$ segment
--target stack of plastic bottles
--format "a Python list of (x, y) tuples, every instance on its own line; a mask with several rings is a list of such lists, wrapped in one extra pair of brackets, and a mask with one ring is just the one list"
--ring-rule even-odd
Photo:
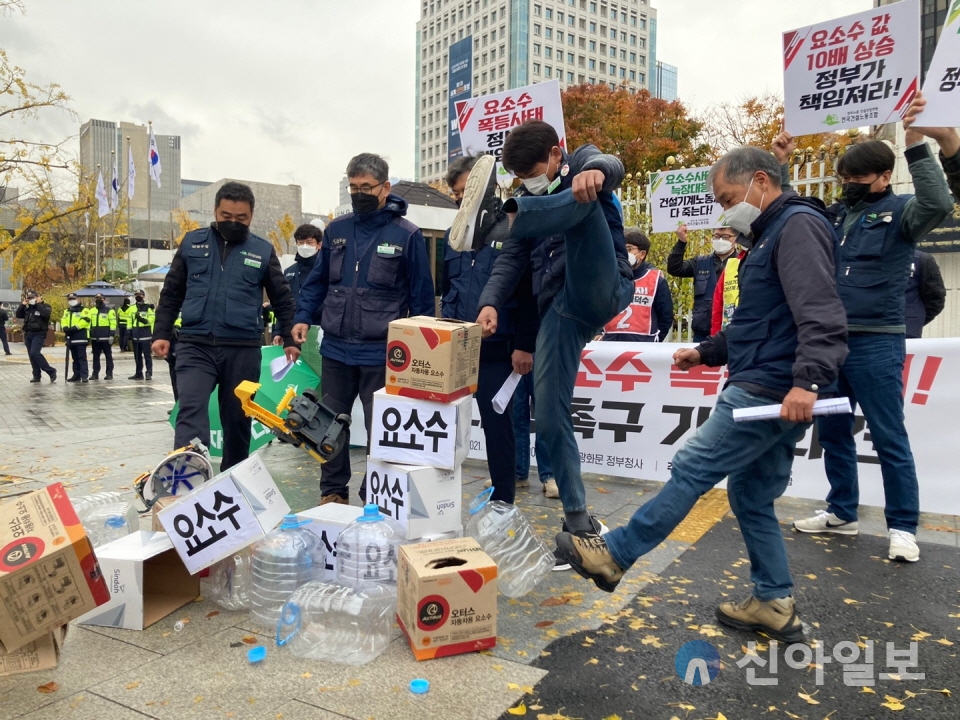
[(317, 536), (303, 527), (311, 521), (300, 521), (296, 515), (287, 515), (278, 527), (252, 547), (250, 605), (253, 618), (267, 627), (276, 628), (283, 605), (298, 588), (309, 582), (322, 579), (325, 571), (325, 548)]
[(70, 500), (94, 548), (99, 547), (133, 532), (139, 531), (139, 517), (134, 505), (125, 501), (119, 492), (109, 491), (78, 497)]
[(470, 516), (467, 527), (467, 535), (476, 539), (483, 549), (497, 564), (499, 590), (508, 597), (520, 597), (531, 591), (538, 582), (550, 574), (555, 564), (554, 555), (533, 529), (517, 506), (489, 500), (494, 488), (489, 488), (478, 495), (469, 508)]
[(337, 582), (311, 582), (299, 588), (284, 606), (277, 628), (277, 644), (288, 647), (294, 656), (353, 665), (365, 664), (379, 656), (393, 639), (393, 620), (396, 612), (398, 547), (406, 540), (403, 526), (380, 512), (375, 504), (364, 506), (363, 515), (341, 532), (337, 542)]
[(246, 548), (241, 551), (218, 562), (210, 568), (208, 596), (221, 607), (227, 610), (241, 610), (250, 608), (251, 580), (251, 553), (250, 548)]

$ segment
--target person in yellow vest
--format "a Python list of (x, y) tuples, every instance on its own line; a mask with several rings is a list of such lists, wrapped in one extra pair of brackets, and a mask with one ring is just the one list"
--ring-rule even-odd
[(61, 318), (61, 325), (72, 361), (72, 375), (66, 379), (66, 382), (88, 383), (88, 367), (86, 351), (91, 320), (87, 309), (81, 305), (78, 297), (74, 292), (67, 295), (68, 305)]
[[(718, 281), (714, 290), (713, 301), (711, 308), (711, 335), (715, 335), (728, 324), (739, 301), (739, 267), (747, 253), (741, 248), (736, 248), (735, 254), (729, 258), (725, 266), (718, 277)], [(714, 243), (736, 243), (737, 234), (729, 228), (719, 228), (714, 233)]]
[(118, 327), (118, 338), (119, 352), (126, 352), (129, 344), (130, 336), (130, 323), (132, 314), (134, 311), (133, 306), (129, 297), (125, 297), (121, 305), (116, 311)]
[(99, 380), (101, 354), (105, 356), (105, 380), (113, 380), (114, 363), (112, 355), (112, 348), (113, 340), (117, 330), (117, 318), (116, 311), (107, 303), (102, 295), (96, 295), (94, 307), (88, 309), (91, 325), (90, 332), (92, 344), (93, 360), (93, 372), (90, 379)]
[[(138, 290), (135, 294), (135, 305), (132, 306), (134, 310), (130, 324), (136, 365), (135, 374), (127, 379), (134, 380), (152, 380), (152, 353), (151, 349), (155, 310), (154, 305), (146, 302), (144, 290)], [(144, 365), (146, 371), (144, 375)]]
[(673, 325), (673, 303), (668, 284), (663, 273), (645, 260), (651, 244), (646, 235), (637, 227), (629, 227), (624, 230), (625, 243), (629, 262), (633, 267), (634, 293), (630, 304), (604, 327), (601, 340), (608, 341), (663, 342)]

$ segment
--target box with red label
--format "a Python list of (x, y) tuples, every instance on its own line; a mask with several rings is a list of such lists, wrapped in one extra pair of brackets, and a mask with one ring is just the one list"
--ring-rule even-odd
[(57, 483), (35, 492), (10, 499), (0, 504), (0, 643), (9, 654), (34, 640), (47, 637), (50, 631), (107, 602), (110, 597), (93, 549), (62, 485)]
[(392, 321), (389, 326), (387, 351), (386, 392), (390, 394), (446, 402), (474, 393), (477, 387), (481, 336), (481, 329), (478, 324), (453, 320), (419, 316)]
[(397, 615), (400, 626), (407, 638), (416, 659), (423, 660), (493, 648), (496, 642), (497, 606), (497, 566), (473, 538), (456, 538), (400, 547)]

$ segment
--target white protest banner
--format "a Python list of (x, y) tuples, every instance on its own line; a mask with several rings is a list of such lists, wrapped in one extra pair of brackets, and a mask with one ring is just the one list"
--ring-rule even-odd
[(407, 540), (458, 530), (461, 522), (462, 477), (460, 469), (448, 470), (433, 467), (401, 465), (368, 458), (366, 472), (367, 502), (378, 505), (382, 513), (398, 521), (407, 531)]
[(449, 469), (456, 469), (467, 456), (468, 451), (472, 405), (469, 395), (450, 403), (443, 403), (389, 394), (382, 389), (373, 395), (373, 419), (371, 425), (370, 454), (372, 458), (392, 462)]
[(685, 224), (691, 229), (709, 229), (723, 226), (723, 211), (707, 184), (707, 178), (710, 168), (704, 167), (652, 173), (650, 179), (650, 194), (652, 213), (653, 232), (673, 232), (681, 225)]
[(952, 127), (960, 125), (960, 49), (960, 0), (952, 0), (942, 31), (923, 86), (923, 95), (926, 100), (926, 107), (918, 117), (917, 127)]
[(463, 154), (493, 154), (499, 162), (506, 136), (513, 128), (528, 120), (542, 120), (553, 126), (559, 136), (561, 148), (566, 149), (562, 106), (558, 81), (554, 80), (484, 96), (455, 101)]
[[(672, 356), (680, 344), (599, 342), (588, 344), (583, 352), (571, 409), (584, 473), (663, 481), (669, 480), (672, 457), (709, 416), (726, 379), (726, 369), (699, 367), (684, 373), (673, 365)], [(956, 409), (960, 404), (960, 338), (908, 340), (905, 369), (905, 416), (920, 485), (920, 510), (960, 515), (960, 494), (953, 469), (960, 463), (960, 451), (953, 441)], [(785, 494), (822, 501), (830, 490), (823, 468), (823, 451), (813, 429), (797, 445), (792, 481)], [(854, 431), (858, 452), (861, 504), (884, 506), (883, 485), (878, 458), (861, 410), (857, 408)], [(475, 414), (470, 458), (486, 459), (483, 434)], [(534, 438), (532, 432), (530, 439), (532, 463)]]
[(919, 88), (920, 30), (919, 0), (903, 0), (897, 3), (783, 33), (785, 129), (794, 135), (812, 134), (900, 121)]

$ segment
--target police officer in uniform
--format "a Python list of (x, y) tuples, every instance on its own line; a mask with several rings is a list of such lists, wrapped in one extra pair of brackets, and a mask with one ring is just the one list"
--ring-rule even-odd
[[(129, 315), (130, 330), (132, 339), (135, 358), (135, 374), (127, 379), (134, 380), (152, 380), (152, 359), (151, 348), (153, 328), (155, 319), (155, 310), (154, 305), (145, 301), (145, 294), (142, 289), (135, 292), (135, 302)], [(147, 371), (144, 376), (144, 365)]]
[(214, 220), (210, 227), (189, 232), (183, 239), (164, 282), (157, 311), (154, 350), (159, 357), (167, 357), (176, 317), (182, 311), (180, 332), (176, 349), (176, 371), (180, 402), (173, 447), (181, 447), (198, 437), (206, 446), (210, 444), (209, 398), (215, 387), (219, 386), (219, 407), (223, 433), (222, 471), (248, 458), (252, 423), (243, 414), (241, 403), (233, 391), (244, 380), (257, 382), (260, 372), (263, 331), (262, 300), (264, 290), (279, 318), (288, 360), (295, 361), (300, 353), (290, 335), (296, 306), (271, 243), (249, 232), (255, 201), (251, 188), (238, 182), (227, 182), (216, 192)]
[(67, 295), (68, 305), (61, 318), (61, 327), (64, 332), (72, 361), (72, 374), (65, 382), (76, 382), (87, 383), (89, 373), (86, 352), (91, 321), (88, 310), (81, 305), (78, 297), (74, 292)]
[(41, 379), (41, 373), (46, 372), (49, 376), (51, 383), (56, 382), (57, 372), (48, 362), (42, 353), (42, 349), (47, 336), (52, 309), (50, 305), (43, 302), (42, 297), (32, 290), (28, 290), (22, 303), (15, 312), (15, 316), (23, 321), (24, 341), (31, 364), (33, 373), (32, 383), (39, 383)]
[(107, 303), (102, 295), (97, 295), (95, 299), (95, 306), (88, 311), (91, 322), (91, 334), (93, 358), (93, 372), (91, 376), (91, 380), (99, 380), (100, 366), (100, 356), (105, 355), (106, 367), (105, 380), (113, 380), (114, 363), (112, 355), (112, 346), (117, 327), (117, 320), (116, 311)]
[(118, 330), (118, 338), (119, 352), (126, 352), (129, 340), (129, 327), (132, 314), (134, 311), (129, 297), (125, 297), (120, 307), (116, 311)]

